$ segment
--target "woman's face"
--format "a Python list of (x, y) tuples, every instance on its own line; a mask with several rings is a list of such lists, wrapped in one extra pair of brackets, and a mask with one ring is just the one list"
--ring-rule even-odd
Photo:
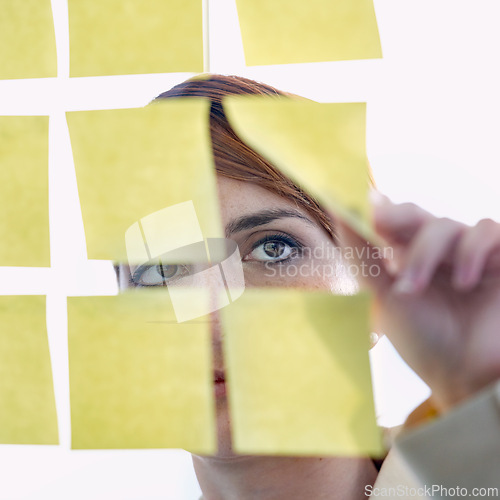
[[(239, 247), (246, 287), (294, 287), (311, 290), (324, 290), (342, 294), (354, 293), (356, 286), (342, 267), (338, 249), (331, 238), (315, 219), (296, 203), (253, 184), (218, 176), (217, 180), (222, 221), (226, 238), (233, 240)], [(219, 456), (232, 456), (230, 436), (229, 417), (224, 379), (224, 368), (220, 317), (217, 311), (211, 314), (211, 327), (214, 362), (214, 389), (216, 401), (219, 442)], [(161, 286), (174, 283), (178, 276), (185, 276), (181, 266), (168, 265), (160, 266), (146, 266), (146, 271), (122, 266), (120, 270), (120, 288), (133, 286)]]
[[(330, 237), (314, 218), (294, 202), (255, 185), (218, 176), (218, 187), (222, 220), (227, 238), (234, 240), (237, 244), (241, 255), (246, 287), (261, 287), (265, 286), (286, 287), (294, 287), (313, 290), (329, 290), (336, 293), (351, 293), (356, 289), (353, 280), (348, 277), (340, 264), (338, 251)], [(218, 313), (212, 313), (212, 331), (215, 377), (214, 375), (219, 439), (219, 456), (232, 456), (230, 439), (229, 416), (224, 384), (220, 381), (224, 370), (221, 340), (221, 328)]]

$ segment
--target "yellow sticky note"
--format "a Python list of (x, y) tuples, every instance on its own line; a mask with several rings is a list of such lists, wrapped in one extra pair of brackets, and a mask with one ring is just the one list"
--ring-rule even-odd
[(47, 116), (0, 116), (0, 207), (1, 212), (0, 223), (0, 266), (44, 267), (50, 265), (49, 244), (48, 189), (48, 126), (49, 120)]
[(175, 72), (203, 72), (203, 42), (202, 1), (196, 0), (69, 0), (70, 76), (74, 77)]
[(58, 444), (58, 428), (50, 356), (46, 329), (44, 296), (0, 296), (0, 444)]
[(2, 0), (0, 4), (0, 79), (17, 79), (57, 77), (57, 61), (54, 29), (51, 4), (51, 0)]
[(329, 61), (378, 58), (382, 57), (374, 6), (372, 0), (243, 0), (236, 0), (239, 19), (247, 65), (259, 65)]
[(94, 448), (184, 448), (196, 453), (209, 454), (214, 452), (216, 447), (213, 392), (213, 373), (211, 363), (211, 344), (208, 323), (203, 321), (177, 324), (166, 290), (155, 290), (126, 293), (118, 296), (98, 297), (77, 297), (68, 299), (70, 384), (72, 447), (77, 449)]
[(326, 455), (377, 455), (382, 451), (380, 438), (375, 419), (368, 354), (369, 344), (369, 297), (365, 295), (349, 296), (336, 296), (326, 293), (291, 290), (249, 289), (240, 299), (221, 311), (225, 336), (225, 356), (234, 449), (241, 454)]
[(152, 104), (145, 108), (96, 111), (70, 112), (67, 116), (72, 145), (89, 258), (128, 261), (145, 256), (152, 258), (176, 248), (197, 242), (202, 237), (220, 237), (222, 232), (216, 191), (215, 176), (208, 125), (210, 104), (207, 100), (190, 98)]
[(375, 241), (368, 198), (370, 183), (365, 141), (366, 103), (318, 103), (306, 100), (279, 97), (259, 96), (235, 96), (225, 98), (223, 104), (231, 125), (242, 140), (266, 158), (306, 191), (313, 196), (324, 206), (353, 226), (357, 231)]

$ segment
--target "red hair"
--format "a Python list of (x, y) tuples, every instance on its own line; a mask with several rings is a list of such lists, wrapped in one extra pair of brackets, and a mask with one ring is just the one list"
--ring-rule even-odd
[(294, 183), (263, 157), (249, 147), (238, 137), (229, 124), (222, 106), (222, 98), (231, 95), (240, 95), (249, 94), (291, 96), (268, 85), (241, 77), (233, 76), (210, 75), (206, 78), (188, 80), (159, 95), (153, 102), (167, 98), (196, 96), (208, 98), (211, 102), (210, 115), (210, 127), (215, 166), (217, 174), (240, 181), (250, 182), (292, 201), (309, 213), (332, 238), (336, 242), (336, 237), (332, 220), (314, 199)]

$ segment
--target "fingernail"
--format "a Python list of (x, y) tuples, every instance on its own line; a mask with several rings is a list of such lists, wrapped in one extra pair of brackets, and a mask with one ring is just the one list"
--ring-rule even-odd
[(376, 345), (379, 339), (379, 335), (377, 333), (373, 332), (371, 332), (370, 335), (370, 342), (372, 347)]

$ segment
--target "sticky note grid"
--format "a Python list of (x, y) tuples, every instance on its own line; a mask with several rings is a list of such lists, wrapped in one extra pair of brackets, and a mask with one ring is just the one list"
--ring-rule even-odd
[[(227, 333), (226, 354), (235, 447), (237, 452), (294, 455), (339, 454), (377, 454), (380, 448), (375, 430), (364, 342), (367, 320), (364, 297), (335, 298), (291, 291), (246, 293), (221, 313)], [(146, 448), (179, 447), (207, 455), (216, 451), (214, 399), (209, 327), (206, 321), (178, 323), (168, 302), (177, 296), (174, 292), (70, 299), (68, 303), (72, 434), (72, 448)], [(209, 102), (200, 98), (156, 104), (145, 109), (68, 112), (67, 116), (75, 162), (89, 258), (147, 261), (157, 254), (222, 234), (208, 124)], [(364, 105), (359, 103), (334, 105), (249, 98), (224, 102), (227, 115), (241, 138), (364, 234), (370, 234), (364, 141)], [(202, 2), (198, 0), (88, 0), (68, 0), (71, 78), (203, 70)], [(287, 1), (237, 0), (246, 60), (249, 65), (373, 58), (382, 56), (372, 0), (326, 1)], [(57, 418), (45, 322), (44, 297), (0, 297), (0, 402), (0, 443), (58, 443)], [(0, 223), (0, 266), (49, 266), (48, 177), (48, 117), (0, 117), (0, 195), (3, 217)], [(56, 77), (57, 65), (53, 18), (50, 0), (3, 1), (0, 28), (0, 79)], [(192, 308), (190, 290), (182, 300)], [(334, 381), (337, 387), (334, 396), (328, 391)], [(168, 225), (171, 235), (158, 235)], [(175, 216), (164, 211), (176, 206)]]
[[(208, 39), (208, 24), (203, 24), (203, 2), (199, 0), (86, 0), (68, 0), (70, 60), (70, 77), (81, 77), (178, 72), (200, 72), (204, 70), (204, 40)], [(247, 65), (278, 64), (377, 58), (382, 56), (374, 8), (372, 0), (311, 0), (307, 3), (296, 0), (236, 0)], [(56, 58), (55, 35), (50, 0), (3, 0), (0, 22), (0, 79), (56, 77)]]
[[(370, 296), (334, 296), (325, 292), (305, 292), (294, 289), (247, 289), (239, 299), (220, 311), (231, 426), (234, 452), (244, 454), (307, 456), (341, 455), (348, 456), (379, 455), (382, 451), (380, 436), (376, 425), (368, 357)], [(78, 297), (68, 299), (70, 380), (72, 447), (78, 449), (131, 448), (183, 448), (196, 453), (210, 454), (216, 451), (214, 374), (211, 357), (212, 324), (207, 320), (177, 324), (166, 289), (125, 293), (109, 297)]]

